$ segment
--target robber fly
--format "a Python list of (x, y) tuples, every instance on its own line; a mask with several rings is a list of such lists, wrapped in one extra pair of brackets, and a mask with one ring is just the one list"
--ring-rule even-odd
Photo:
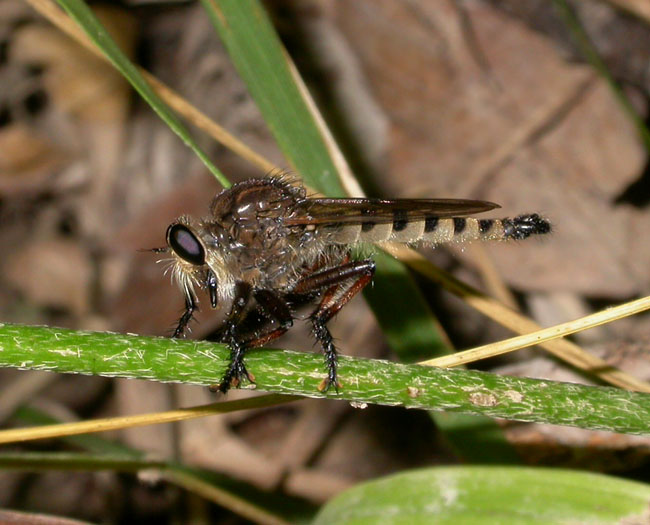
[(532, 235), (550, 233), (550, 223), (537, 214), (520, 215), (514, 218), (480, 220), (465, 216), (498, 208), (497, 204), (483, 201), (447, 199), (404, 199), (398, 200), (307, 197), (305, 188), (280, 177), (245, 180), (221, 192), (212, 200), (209, 218), (197, 221), (183, 216), (169, 226), (166, 233), (167, 247), (156, 250), (170, 253), (172, 274), (184, 294), (185, 308), (172, 337), (182, 337), (198, 307), (197, 289), (206, 292), (212, 309), (224, 301), (230, 304), (230, 311), (220, 332), (220, 339), (231, 347), (230, 363), (217, 389), (223, 392), (239, 385), (243, 377), (254, 383), (254, 376), (247, 371), (244, 361), (245, 349), (261, 346), (281, 336), (292, 326), (296, 307), (312, 302), (318, 304), (309, 317), (315, 337), (320, 344), (325, 356), (327, 375), (318, 388), (323, 392), (334, 386), (338, 392), (337, 352), (326, 324), (344, 305), (370, 282), (376, 269), (373, 259), (353, 260), (350, 254), (352, 246), (362, 243), (390, 242), (435, 244), (476, 240), (524, 239)]

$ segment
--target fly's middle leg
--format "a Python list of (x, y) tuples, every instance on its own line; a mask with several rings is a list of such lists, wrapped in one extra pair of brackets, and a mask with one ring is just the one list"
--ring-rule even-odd
[(291, 309), (286, 299), (278, 293), (269, 290), (261, 289), (254, 292), (254, 296), (263, 313), (268, 317), (271, 322), (277, 324), (272, 324), (255, 331), (245, 340), (247, 347), (255, 347), (262, 346), (286, 333), (293, 324), (293, 317)]
[[(246, 368), (243, 361), (246, 349), (261, 346), (283, 335), (293, 324), (293, 318), (291, 309), (285, 298), (279, 294), (270, 290), (260, 289), (253, 290), (247, 283), (240, 283), (236, 288), (233, 305), (222, 335), (222, 340), (231, 347), (231, 363), (222, 381), (217, 388), (220, 392), (225, 392), (232, 386), (237, 386), (242, 376), (246, 376), (252, 384), (256, 379)], [(245, 309), (252, 296), (266, 318), (264, 323), (257, 329), (251, 331), (247, 323), (255, 312)]]
[(239, 327), (245, 316), (252, 292), (252, 287), (247, 283), (241, 281), (235, 284), (235, 297), (226, 321), (222, 337), (222, 341), (228, 344), (231, 352), (230, 357), (230, 364), (220, 383), (215, 389), (225, 394), (231, 386), (238, 386), (242, 377), (247, 377), (249, 381), (254, 382), (254, 376), (247, 371), (243, 361), (245, 352), (245, 346), (240, 338)]

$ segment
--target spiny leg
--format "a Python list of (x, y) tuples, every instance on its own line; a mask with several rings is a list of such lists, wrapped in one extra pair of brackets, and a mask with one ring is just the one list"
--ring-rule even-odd
[(372, 279), (375, 269), (374, 262), (371, 261), (369, 266), (359, 268), (358, 271), (361, 276), (339, 294), (325, 294), (324, 300), (311, 317), (314, 333), (322, 345), (328, 370), (328, 377), (319, 386), (319, 390), (326, 393), (333, 384), (338, 392), (341, 385), (338, 380), (337, 373), (337, 352), (330, 332), (326, 325), (327, 322), (337, 314), (339, 310), (367, 285)]
[[(179, 321), (177, 326), (173, 333), (172, 338), (179, 338), (183, 336), (187, 328), (189, 323), (192, 319), (195, 312), (199, 310), (198, 306), (198, 302), (192, 290), (188, 288), (185, 291), (185, 310)], [(217, 285), (216, 278), (212, 270), (208, 270), (205, 277), (205, 285), (209, 293), (212, 308), (216, 308), (217, 304)], [(154, 249), (155, 252), (160, 252), (166, 249)]]
[(185, 310), (179, 321), (177, 326), (173, 333), (172, 338), (178, 338), (182, 337), (186, 330), (189, 323), (193, 316), (194, 312), (198, 310), (198, 306), (197, 301), (193, 294), (191, 290), (186, 290), (185, 295)]
[[(339, 312), (342, 307), (346, 304), (370, 282), (375, 270), (375, 263), (371, 260), (348, 262), (336, 267), (325, 270), (304, 278), (295, 286), (293, 293), (306, 294), (312, 291), (326, 290), (318, 307), (310, 316), (315, 336), (322, 346), (328, 371), (328, 376), (319, 386), (320, 392), (326, 392), (333, 384), (337, 391), (340, 386), (337, 375), (337, 353), (331, 334), (325, 324)], [(347, 287), (339, 291), (345, 283), (351, 281), (353, 282)]]
[[(277, 294), (269, 290), (253, 290), (252, 294), (263, 312), (272, 320), (278, 321), (280, 327), (271, 326), (264, 330), (257, 330), (250, 334), (246, 334), (245, 321), (252, 312), (248, 312), (245, 316), (243, 310), (232, 317), (234, 323), (230, 323), (232, 312), (228, 319), (223, 337), (229, 344), (231, 348), (231, 364), (223, 380), (219, 386), (219, 391), (226, 392), (234, 381), (235, 386), (242, 375), (246, 375), (250, 381), (254, 383), (254, 377), (247, 371), (243, 362), (244, 353), (247, 348), (261, 346), (283, 335), (293, 324), (293, 318), (291, 310), (285, 299)], [(249, 288), (246, 292), (250, 300), (251, 289)], [(233, 302), (233, 311), (236, 306)], [(245, 303), (241, 308), (245, 308)]]
[(253, 383), (255, 378), (247, 371), (243, 362), (245, 351), (245, 346), (239, 338), (238, 330), (238, 326), (245, 317), (246, 309), (251, 297), (252, 287), (246, 282), (240, 281), (235, 284), (235, 293), (231, 309), (226, 320), (222, 337), (222, 341), (227, 343), (231, 349), (230, 363), (221, 383), (217, 386), (217, 390), (226, 393), (231, 386), (236, 386), (239, 384), (241, 377), (245, 376)]

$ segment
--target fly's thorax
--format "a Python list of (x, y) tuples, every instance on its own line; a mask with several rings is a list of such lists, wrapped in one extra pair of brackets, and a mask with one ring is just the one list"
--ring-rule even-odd
[(272, 177), (267, 179), (252, 179), (239, 183), (216, 196), (211, 205), (211, 218), (205, 222), (213, 237), (234, 256), (240, 261), (243, 268), (261, 265), (261, 261), (282, 258), (289, 249), (291, 232), (291, 228), (284, 224), (283, 220), (292, 214), (297, 202), (304, 197), (304, 189), (291, 186), (283, 178)]
[(233, 299), (236, 281), (245, 281), (255, 288), (281, 287), (287, 280), (285, 276), (294, 262), (292, 255), (299, 252), (292, 245), (292, 240), (288, 231), (279, 221), (267, 219), (253, 223), (230, 217), (219, 220), (204, 220), (202, 229), (207, 249), (206, 262), (214, 273), (219, 283), (219, 299)]
[(304, 195), (304, 189), (291, 186), (282, 180), (272, 178), (267, 180), (254, 180), (238, 184), (216, 196), (211, 208), (213, 216), (204, 222), (204, 227), (214, 244), (214, 260), (209, 263), (225, 282), (232, 283), (236, 280), (243, 280), (255, 287), (284, 289), (290, 285), (305, 260), (314, 259), (312, 243), (306, 242), (310, 237), (299, 228), (285, 224), (284, 219), (294, 214), (297, 203)]
[(224, 190), (215, 197), (210, 207), (212, 219), (218, 223), (225, 225), (232, 222), (241, 224), (248, 223), (256, 223), (266, 218), (277, 219), (291, 213), (297, 203), (306, 197), (304, 188), (291, 185), (284, 177), (270, 177), (263, 179), (250, 179), (239, 183), (229, 189)]

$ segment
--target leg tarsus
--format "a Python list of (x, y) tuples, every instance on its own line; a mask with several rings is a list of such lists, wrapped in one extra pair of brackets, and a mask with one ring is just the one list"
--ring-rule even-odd
[(254, 375), (247, 371), (243, 360), (245, 352), (245, 348), (241, 345), (237, 345), (235, 348), (231, 347), (230, 364), (220, 383), (217, 386), (217, 390), (224, 394), (232, 387), (238, 387), (241, 383), (242, 378), (246, 377), (250, 383), (255, 384), (255, 379)]
[(230, 348), (230, 363), (221, 381), (217, 387), (218, 391), (226, 393), (231, 386), (239, 386), (242, 376), (246, 376), (254, 384), (254, 376), (248, 373), (243, 362), (245, 351), (245, 347), (240, 340), (238, 326), (244, 318), (246, 313), (246, 308), (250, 300), (252, 288), (248, 283), (241, 281), (236, 283), (235, 288), (235, 296), (229, 313), (226, 321), (225, 330), (222, 339)]
[(333, 339), (329, 330), (321, 320), (316, 317), (312, 317), (313, 331), (316, 338), (321, 344), (325, 356), (325, 360), (327, 368), (327, 376), (318, 386), (318, 391), (326, 393), (333, 385), (337, 393), (342, 386), (338, 380), (337, 369), (338, 354), (334, 344)]
[(198, 310), (198, 304), (196, 299), (191, 291), (187, 290), (185, 296), (185, 310), (179, 321), (177, 326), (173, 333), (172, 338), (179, 338), (183, 336), (185, 332), (190, 321), (192, 320), (194, 312)]

